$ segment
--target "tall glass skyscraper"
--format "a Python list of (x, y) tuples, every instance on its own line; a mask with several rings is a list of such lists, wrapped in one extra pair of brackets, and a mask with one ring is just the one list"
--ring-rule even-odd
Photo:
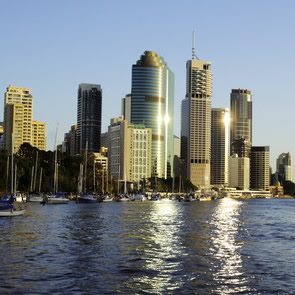
[(212, 108), (211, 113), (211, 176), (211, 185), (222, 186), (220, 185), (226, 186), (228, 185), (229, 177), (229, 133), (230, 115), (228, 109), (220, 108)]
[(78, 95), (77, 120), (77, 153), (80, 153), (81, 151), (86, 149), (86, 143), (88, 143), (88, 151), (93, 152), (100, 152), (101, 121), (102, 95), (102, 90), (100, 85), (92, 84), (79, 84)]
[(231, 154), (238, 154), (238, 157), (249, 157), (251, 149), (252, 143), (252, 98), (251, 91), (242, 89), (232, 89), (231, 95), (230, 106), (231, 121), (230, 130)]
[(163, 58), (156, 53), (151, 51), (145, 51), (139, 60), (132, 67), (131, 111), (131, 122), (134, 124), (142, 124), (152, 129), (152, 150), (151, 154), (152, 166), (152, 176), (156, 176), (162, 178), (167, 178), (172, 176), (173, 172), (173, 156), (174, 158), (173, 144), (174, 104), (174, 75), (167, 65)]

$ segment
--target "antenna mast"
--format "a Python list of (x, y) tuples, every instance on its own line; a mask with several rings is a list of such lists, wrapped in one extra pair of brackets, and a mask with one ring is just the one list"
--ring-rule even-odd
[(192, 50), (192, 59), (194, 60), (195, 59), (199, 60), (200, 59), (196, 56), (195, 49), (195, 33), (193, 30), (193, 35)]

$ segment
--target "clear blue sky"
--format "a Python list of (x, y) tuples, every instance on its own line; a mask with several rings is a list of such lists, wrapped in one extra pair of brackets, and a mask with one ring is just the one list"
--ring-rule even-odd
[[(63, 135), (76, 123), (77, 91), (78, 83), (94, 83), (101, 84), (103, 91), (102, 131), (106, 131), (110, 118), (120, 116), (121, 98), (131, 91), (131, 67), (145, 50), (155, 51), (164, 58), (175, 75), (175, 134), (180, 135), (180, 104), (185, 95), (186, 74), (185, 63), (191, 57), (192, 30), (196, 32), (196, 51), (200, 60), (212, 61), (213, 83), (212, 107), (229, 107), (231, 88), (242, 88), (251, 90), (253, 95), (253, 145), (269, 145), (271, 153), (271, 165), (275, 170), (275, 160), (281, 152), (291, 152), (295, 158), (295, 139), (293, 132), (295, 103), (293, 87), (295, 83), (294, 67), (295, 49), (294, 35), (295, 29), (295, 1), (250, 0), (246, 1), (209, 1), (190, 1), (154, 0), (150, 1), (130, 0), (79, 0), (52, 0), (48, 1), (32, 0), (6, 1), (0, 0), (1, 9), (0, 28), (1, 45), (0, 50), (0, 88), (3, 95), (8, 85), (29, 87), (34, 98), (33, 119), (47, 123), (47, 149), (53, 149), (54, 144), (56, 124), (59, 123), (59, 142), (63, 140)], [(3, 103), (0, 103), (0, 121), (3, 121)]]

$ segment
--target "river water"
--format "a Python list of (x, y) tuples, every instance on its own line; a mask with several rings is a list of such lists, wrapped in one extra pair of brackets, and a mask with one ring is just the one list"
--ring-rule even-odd
[(0, 218), (0, 294), (291, 294), (295, 288), (295, 199), (272, 199), (238, 200), (225, 198), (217, 201), (184, 203), (169, 200), (140, 202), (83, 204), (52, 205), (28, 204), (24, 217)]

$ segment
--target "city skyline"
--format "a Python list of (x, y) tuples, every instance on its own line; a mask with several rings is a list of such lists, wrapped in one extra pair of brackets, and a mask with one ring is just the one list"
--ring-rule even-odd
[[(191, 56), (192, 31), (196, 30), (196, 54), (202, 60), (212, 61), (213, 85), (212, 107), (229, 108), (231, 89), (250, 89), (253, 96), (253, 146), (270, 146), (271, 165), (274, 171), (276, 158), (282, 153), (287, 152), (293, 153), (295, 149), (295, 142), (292, 136), (292, 94), (293, 78), (291, 74), (294, 67), (294, 59), (292, 55), (295, 46), (288, 32), (295, 27), (291, 12), (295, 7), (293, 1), (285, 1), (280, 5), (273, 1), (250, 1), (237, 5), (235, 1), (196, 3), (192, 1), (177, 3), (151, 1), (151, 6), (142, 11), (142, 3), (134, 1), (126, 1), (123, 6), (119, 1), (87, 1), (85, 5), (80, 1), (66, 1), (62, 3), (55, 1), (47, 3), (11, 1), (2, 4), (3, 10), (13, 11), (14, 21), (12, 22), (8, 14), (1, 19), (2, 36), (6, 41), (0, 51), (2, 59), (2, 78), (0, 82), (3, 98), (6, 88), (10, 85), (30, 88), (34, 99), (34, 116), (37, 121), (47, 122), (47, 149), (53, 150), (54, 146), (56, 122), (60, 125), (59, 142), (76, 121), (76, 89), (78, 84), (85, 83), (100, 84), (104, 92), (102, 103), (102, 132), (106, 131), (110, 119), (120, 116), (121, 98), (131, 91), (131, 70), (133, 62), (146, 50), (155, 51), (167, 61), (169, 67), (175, 74), (175, 135), (180, 136), (180, 102), (185, 96), (185, 63)], [(99, 40), (91, 45), (77, 44), (79, 36), (86, 39), (95, 36)], [(284, 58), (283, 67), (284, 75), (279, 75), (282, 64), (272, 61), (280, 56)], [(195, 9), (208, 12), (193, 18)], [(0, 121), (3, 121), (3, 103), (0, 107)], [(211, 24), (202, 24), (209, 16)], [(112, 8), (115, 3), (120, 8), (116, 11)], [(153, 11), (153, 18), (146, 17)], [(167, 16), (163, 15), (160, 11), (167, 11)], [(78, 17), (86, 21), (77, 21)]]

